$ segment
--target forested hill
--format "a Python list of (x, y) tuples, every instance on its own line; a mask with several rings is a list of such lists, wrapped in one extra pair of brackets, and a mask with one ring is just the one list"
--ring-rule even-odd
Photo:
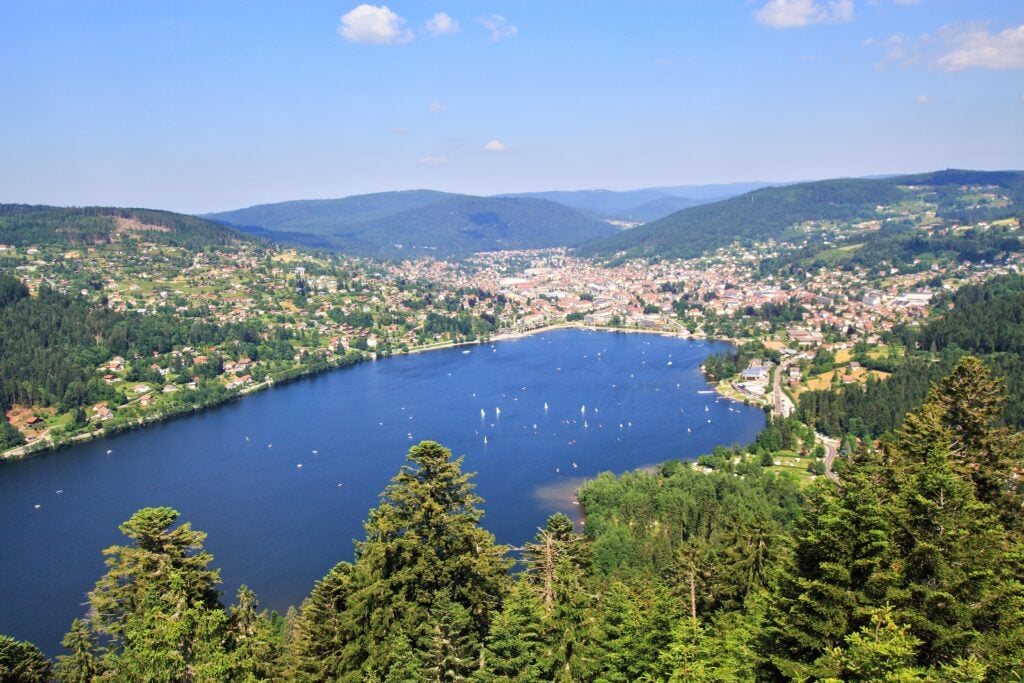
[(995, 172), (947, 170), (938, 172), (878, 179), (838, 179), (764, 188), (722, 201), (684, 209), (659, 220), (584, 247), (582, 254), (608, 257), (624, 251), (629, 256), (696, 257), (709, 250), (729, 245), (736, 241), (803, 240), (808, 222), (848, 224), (881, 219), (898, 220), (905, 212), (904, 202), (916, 202), (934, 205), (934, 219), (951, 223), (969, 223), (1020, 215), (1024, 208), (1024, 173), (1015, 171)]
[(356, 197), (324, 203), (295, 202), (211, 215), (220, 220), (239, 220), (242, 229), (283, 242), (331, 248), (357, 255), (397, 258), (424, 256), (455, 257), (486, 251), (574, 246), (617, 233), (617, 228), (568, 207), (543, 199), (482, 197), (417, 191), (409, 193), (389, 193)]
[(248, 238), (235, 230), (201, 218), (165, 211), (147, 209), (104, 207), (57, 207), (40, 205), (0, 204), (0, 243), (18, 246), (45, 243), (80, 245), (115, 242), (132, 237), (143, 237), (149, 241), (199, 249), (212, 245), (223, 245)]
[(300, 200), (263, 204), (241, 209), (208, 214), (203, 217), (211, 220), (248, 228), (260, 228), (274, 232), (328, 235), (337, 233), (341, 228), (382, 218), (431, 204), (446, 198), (457, 196), (452, 194), (428, 190), (411, 190), (405, 191), (375, 193), (351, 196), (337, 199)]

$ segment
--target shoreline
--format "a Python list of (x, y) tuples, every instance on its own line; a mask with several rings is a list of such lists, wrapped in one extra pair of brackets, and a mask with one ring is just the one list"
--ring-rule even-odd
[[(485, 340), (434, 343), (382, 355), (370, 352), (358, 361), (335, 365), (319, 370), (290, 374), (276, 381), (269, 377), (259, 384), (251, 385), (212, 403), (185, 407), (180, 410), (168, 413), (158, 413), (118, 425), (111, 429), (101, 429), (74, 435), (59, 442), (42, 443), (42, 440), (12, 448), (0, 455), (0, 467), (5, 463), (23, 460), (61, 450), (125, 432), (140, 429), (202, 412), (287, 383), (354, 366), (363, 362), (381, 360), (395, 356), (411, 355), (446, 349), (473, 346), (522, 339), (552, 331), (576, 329), (594, 332), (607, 332), (633, 334), (650, 334), (672, 338), (705, 341), (721, 341), (737, 345), (738, 340), (727, 338), (716, 338), (676, 331), (591, 325), (574, 322), (561, 322), (521, 331), (501, 333)], [(715, 392), (728, 400), (736, 400), (722, 394), (715, 384)]]

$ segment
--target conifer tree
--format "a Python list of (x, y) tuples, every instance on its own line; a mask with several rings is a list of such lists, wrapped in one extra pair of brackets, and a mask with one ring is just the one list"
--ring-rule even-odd
[(73, 680), (98, 661), (104, 676), (127, 681), (159, 680), (228, 679), (228, 664), (224, 641), (227, 618), (215, 587), (219, 580), (219, 572), (207, 568), (213, 557), (202, 548), (206, 533), (193, 531), (187, 523), (171, 529), (178, 517), (177, 511), (167, 508), (147, 508), (139, 511), (118, 528), (132, 541), (127, 545), (104, 549), (108, 570), (89, 594), (89, 615), (85, 622), (95, 638), (88, 638), (82, 622), (75, 624), (66, 639), (76, 648), (72, 658), (64, 660), (61, 673)]
[(51, 679), (51, 663), (35, 645), (24, 641), (20, 641), (8, 636), (0, 635), (0, 681), (12, 683), (48, 683)]
[(259, 681), (272, 680), (278, 673), (282, 652), (282, 645), (272, 626), (266, 611), (258, 612), (258, 599), (252, 590), (244, 585), (239, 588), (235, 603), (230, 609), (227, 631), (227, 646), (229, 653), (231, 679), (239, 681)]
[(478, 668), (491, 621), (500, 608), (508, 586), (506, 547), (495, 544), (493, 536), (480, 526), (481, 512), (476, 506), (482, 500), (472, 492), (471, 475), (461, 473), (462, 458), (452, 460), (450, 450), (427, 440), (410, 449), (407, 463), (392, 480), (365, 525), (367, 539), (357, 544), (355, 565), (339, 564), (315, 589), (298, 619), (289, 656), (299, 670), (314, 676), (313, 667), (321, 667), (320, 675), (346, 680), (387, 679), (398, 666), (408, 668), (407, 655), (410, 647), (421, 661), (423, 675), (442, 681), (467, 677)]

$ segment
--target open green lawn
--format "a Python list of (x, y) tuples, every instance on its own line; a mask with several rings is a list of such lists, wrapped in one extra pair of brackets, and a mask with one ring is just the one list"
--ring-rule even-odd
[(774, 454), (774, 461), (779, 464), (766, 468), (769, 471), (779, 474), (785, 474), (788, 476), (795, 477), (798, 483), (802, 487), (808, 486), (817, 477), (806, 470), (807, 466), (815, 459), (807, 456), (802, 456), (792, 451), (780, 451)]

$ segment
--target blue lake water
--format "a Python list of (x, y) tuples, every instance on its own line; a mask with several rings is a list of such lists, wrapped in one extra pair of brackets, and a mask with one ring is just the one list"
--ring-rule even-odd
[(640, 335), (566, 330), (493, 344), (389, 358), (300, 381), (195, 415), (0, 467), (0, 632), (31, 641), (53, 654), (73, 618), (84, 615), (85, 594), (104, 571), (101, 549), (123, 541), (116, 527), (140, 507), (167, 505), (181, 511), (181, 519), (210, 534), (206, 544), (221, 571), (228, 603), (241, 582), (253, 587), (264, 606), (282, 611), (301, 600), (333, 564), (353, 556), (353, 539), (363, 537), (362, 523), (413, 443), (430, 438), (465, 456), (464, 470), (476, 472), (477, 492), (485, 499), (483, 524), (502, 542), (521, 546), (553, 511), (575, 512), (572, 495), (580, 480), (603, 471), (623, 472), (672, 458), (693, 459), (718, 444), (748, 443), (764, 425), (763, 411), (716, 398), (697, 369), (708, 353), (727, 349), (725, 344)]

